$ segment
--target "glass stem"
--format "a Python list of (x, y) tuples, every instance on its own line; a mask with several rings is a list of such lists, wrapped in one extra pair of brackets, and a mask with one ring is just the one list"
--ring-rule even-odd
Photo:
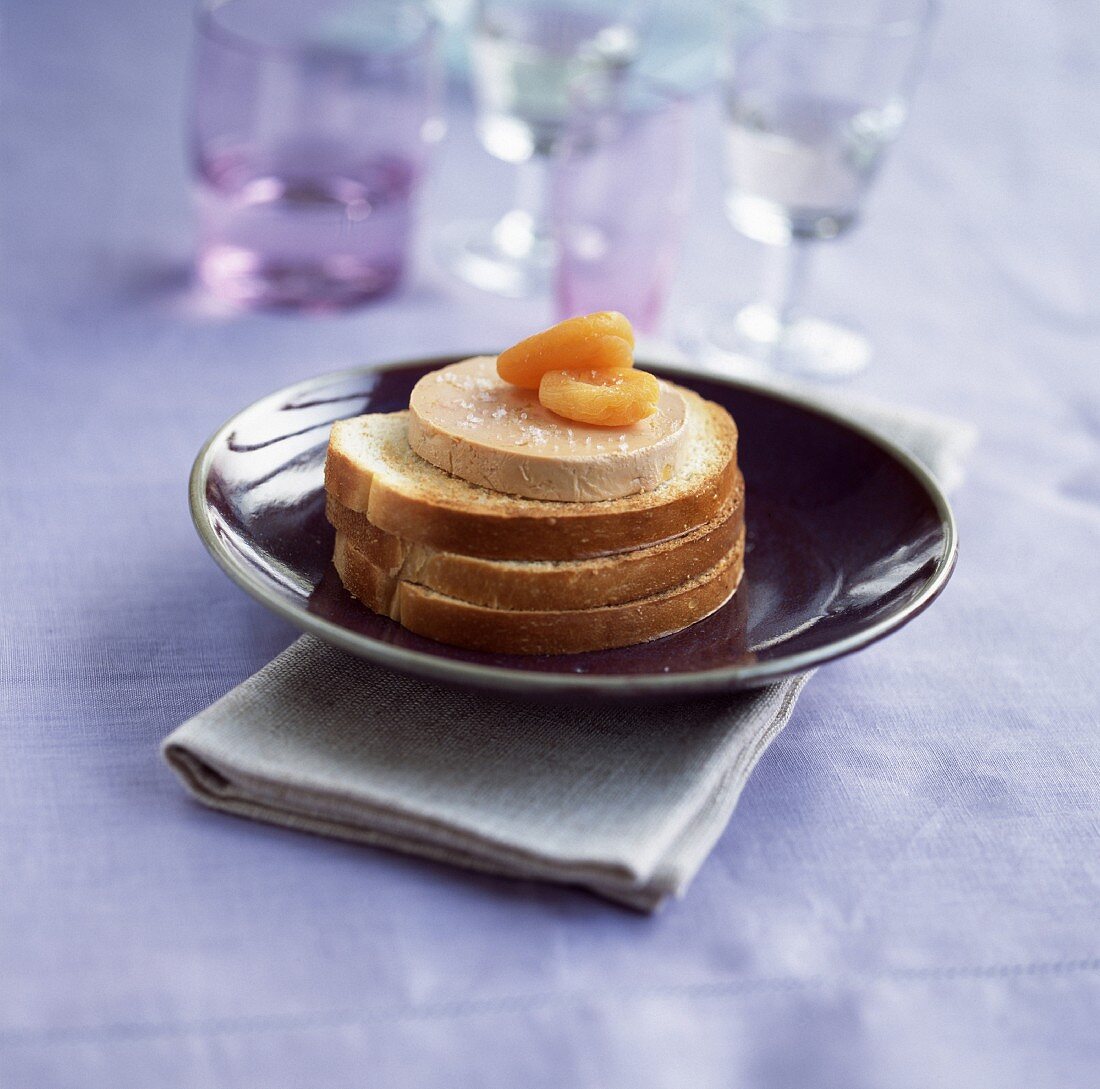
[(782, 247), (772, 247), (774, 252), (769, 262), (766, 286), (766, 303), (775, 316), (777, 339), (791, 325), (799, 310), (807, 280), (810, 244), (804, 241), (794, 240)]
[(546, 156), (537, 153), (518, 165), (518, 169), (515, 200), (515, 210), (524, 214), (530, 224), (530, 229), (533, 241), (542, 243), (550, 238), (549, 209), (549, 163)]
[(548, 266), (552, 250), (551, 231), (548, 202), (549, 198), (549, 163), (545, 156), (536, 155), (518, 165), (517, 182), (514, 207), (498, 221), (493, 231), (495, 244), (502, 253), (515, 260), (538, 266)]

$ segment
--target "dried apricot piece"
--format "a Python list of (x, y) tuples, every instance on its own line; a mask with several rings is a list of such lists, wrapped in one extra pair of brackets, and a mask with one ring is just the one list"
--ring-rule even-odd
[(660, 391), (657, 379), (649, 373), (625, 367), (552, 370), (543, 375), (539, 387), (539, 401), (545, 408), (569, 419), (584, 423), (611, 426), (626, 426), (653, 415), (657, 409)]
[(497, 372), (504, 381), (523, 388), (538, 389), (542, 375), (551, 370), (616, 367), (629, 368), (633, 363), (634, 334), (629, 320), (619, 312), (605, 311), (568, 319), (519, 342), (499, 355), (497, 361)]

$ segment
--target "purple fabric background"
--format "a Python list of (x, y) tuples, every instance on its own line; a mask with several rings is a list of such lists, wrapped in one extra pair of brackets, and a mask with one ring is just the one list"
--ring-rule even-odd
[[(500, 345), (547, 317), (543, 305), (502, 302), (450, 285), (424, 256), (401, 298), (345, 317), (321, 320), (206, 315), (185, 292), (191, 232), (180, 129), (189, 13), (185, 3), (7, 1), (0, 16), (0, 383), (0, 717), (0, 1085), (14, 1087), (277, 1089), (304, 1086), (794, 1086), (1006, 1089), (1095, 1085), (1100, 1067), (1100, 809), (1096, 613), (1100, 580), (1100, 220), (1096, 215), (1100, 19), (1093, 4), (976, 1), (949, 5), (913, 121), (869, 206), (865, 228), (821, 255), (814, 288), (820, 306), (858, 312), (879, 350), (858, 390), (975, 420), (984, 436), (957, 504), (963, 543), (959, 570), (940, 603), (894, 638), (820, 672), (748, 786), (732, 823), (686, 899), (655, 919), (637, 918), (578, 892), (492, 879), (216, 815), (190, 802), (157, 756), (157, 743), (174, 726), (267, 662), (295, 633), (235, 590), (203, 553), (186, 514), (186, 474), (200, 442), (236, 408), (289, 381), (351, 364)], [(723, 225), (712, 114), (704, 113), (698, 209), (677, 299), (752, 291), (755, 254)], [(479, 151), (459, 108), (425, 202), (427, 226), (504, 207), (511, 172)]]

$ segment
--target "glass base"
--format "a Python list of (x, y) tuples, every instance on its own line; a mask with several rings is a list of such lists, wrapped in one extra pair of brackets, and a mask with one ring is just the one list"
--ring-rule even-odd
[(199, 283), (221, 302), (237, 308), (321, 312), (335, 312), (356, 307), (388, 294), (399, 286), (403, 271), (399, 263), (379, 264), (344, 256), (314, 261), (279, 259), (229, 246), (206, 246), (199, 255), (197, 268)]
[(537, 230), (535, 221), (529, 213), (514, 209), (494, 224), (482, 222), (454, 224), (443, 232), (437, 250), (440, 261), (450, 273), (482, 290), (510, 298), (526, 298), (548, 293), (554, 261), (553, 241)]
[(762, 304), (753, 304), (736, 310), (697, 312), (681, 328), (681, 338), (687, 348), (699, 357), (701, 362), (722, 370), (751, 377), (765, 377), (776, 372), (788, 377), (824, 380), (842, 380), (856, 375), (867, 367), (871, 353), (869, 341), (857, 330), (835, 322), (801, 315), (783, 325), (774, 310)]

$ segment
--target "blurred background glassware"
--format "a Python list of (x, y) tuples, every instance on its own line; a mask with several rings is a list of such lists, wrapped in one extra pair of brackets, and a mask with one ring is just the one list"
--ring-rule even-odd
[(208, 0), (197, 9), (197, 41), (193, 72), (190, 137), (199, 224), (198, 275), (217, 297), (239, 304), (334, 311), (391, 291), (403, 278), (414, 220), (415, 198), (431, 144), (441, 136), (436, 22), (428, 5), (412, 0)]
[(709, 356), (811, 377), (840, 378), (859, 372), (870, 359), (868, 340), (852, 328), (801, 313), (800, 306), (812, 244), (844, 235), (856, 224), (864, 196), (905, 121), (910, 96), (923, 60), (935, 11), (935, 0), (737, 0), (731, 8), (731, 36), (724, 81), (726, 209), (733, 226), (742, 234), (771, 248), (772, 276), (763, 301), (696, 317), (688, 338)]
[(519, 167), (516, 206), (495, 223), (457, 223), (444, 230), (439, 248), (442, 262), (455, 275), (484, 290), (519, 299), (548, 290), (554, 253), (547, 208), (547, 163), (566, 127), (572, 87), (582, 80), (610, 86), (632, 65), (638, 53), (637, 3), (630, 0), (480, 0), (475, 6), (469, 41), (471, 79), (480, 141), (490, 154)]
[(627, 75), (610, 91), (601, 84), (580, 83), (573, 91), (573, 112), (553, 165), (551, 208), (557, 258), (553, 282), (558, 319), (604, 309), (621, 311), (641, 333), (656, 333), (678, 257), (692, 194), (694, 138), (692, 100), (685, 94), (641, 75)]

